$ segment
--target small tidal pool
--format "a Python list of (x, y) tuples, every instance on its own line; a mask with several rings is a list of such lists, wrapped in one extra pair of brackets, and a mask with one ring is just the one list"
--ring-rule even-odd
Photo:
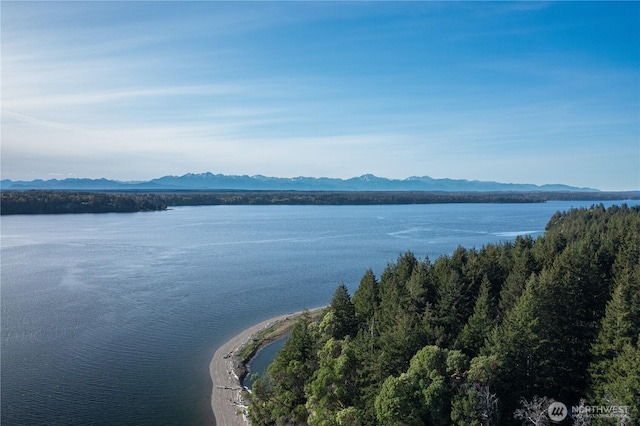
[(288, 334), (274, 341), (259, 351), (257, 355), (252, 359), (248, 365), (249, 374), (243, 379), (243, 385), (250, 389), (252, 389), (253, 382), (251, 378), (252, 375), (257, 373), (261, 378), (266, 378), (268, 368), (274, 359), (277, 353), (284, 344), (289, 336)]

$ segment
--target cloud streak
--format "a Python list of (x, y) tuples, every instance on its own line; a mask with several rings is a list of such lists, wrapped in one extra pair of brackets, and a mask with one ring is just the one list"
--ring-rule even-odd
[[(638, 22), (626, 19), (623, 5), (530, 5), (496, 4), (490, 10), (474, 4), (387, 4), (127, 3), (72, 4), (12, 3), (2, 11), (2, 176), (17, 179), (59, 173), (129, 180), (198, 171), (289, 176), (302, 175), (349, 177), (367, 172), (397, 178), (415, 175), (537, 183), (560, 182), (581, 186), (627, 189), (637, 186), (640, 93), (638, 65), (638, 40), (629, 40), (624, 31)], [(577, 29), (607, 35), (610, 45), (593, 48), (589, 40), (572, 38)], [(624, 167), (598, 164), (605, 146), (607, 159)], [(594, 7), (602, 9), (602, 19), (592, 13)], [(607, 27), (614, 17), (618, 27)]]

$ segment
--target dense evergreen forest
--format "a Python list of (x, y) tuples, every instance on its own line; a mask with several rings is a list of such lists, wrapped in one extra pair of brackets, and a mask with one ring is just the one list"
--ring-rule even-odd
[(534, 203), (552, 200), (591, 200), (596, 201), (630, 199), (640, 199), (640, 192), (434, 192), (412, 191), (214, 191), (210, 192), (189, 192), (155, 193), (156, 199), (163, 204), (170, 206), (199, 205), (370, 205), (393, 204), (425, 204), (448, 203)]
[[(388, 265), (379, 278), (367, 270), (352, 297), (344, 285), (339, 285), (322, 320), (301, 319), (267, 371), (268, 377), (255, 380), (252, 393), (247, 393), (251, 425), (495, 425), (550, 425), (547, 407), (555, 400), (569, 407), (582, 407), (564, 420), (561, 424), (640, 425), (640, 207), (614, 206), (606, 210), (602, 205), (553, 215), (540, 238), (518, 237), (515, 241), (473, 249), (458, 248), (452, 255), (419, 261), (410, 251)], [(604, 416), (605, 412), (586, 414), (593, 406), (603, 407), (611, 416)]]
[(22, 191), (9, 190), (1, 192), (1, 214), (104, 213), (162, 210), (172, 206), (223, 205), (366, 205), (399, 204), (472, 203), (534, 203), (552, 200), (591, 200), (598, 201), (640, 198), (640, 193), (636, 192), (432, 192), (410, 191), (219, 191), (197, 192), (184, 191), (176, 192), (87, 192), (34, 190)]
[(166, 209), (166, 205), (151, 194), (140, 194), (84, 192), (50, 191), (32, 190), (28, 191), (2, 191), (1, 196), (0, 211), (2, 215), (19, 214), (52, 214), (75, 213), (99, 213), (153, 211)]

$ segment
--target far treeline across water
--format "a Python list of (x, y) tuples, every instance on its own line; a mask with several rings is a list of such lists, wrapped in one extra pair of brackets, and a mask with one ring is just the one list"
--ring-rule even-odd
[[(387, 266), (379, 278), (367, 270), (352, 298), (343, 284), (337, 289), (324, 316), (317, 323), (303, 316), (267, 371), (268, 377), (254, 380), (248, 411), (252, 425), (465, 425), (549, 425), (552, 416), (567, 416), (561, 424), (640, 425), (640, 207), (614, 206), (606, 210), (602, 205), (553, 215), (540, 238), (518, 237), (515, 241), (473, 249), (458, 248), (452, 255), (420, 261), (409, 251)], [(555, 401), (565, 404), (552, 412), (547, 408)]]
[(1, 192), (0, 212), (4, 215), (17, 214), (107, 213), (120, 212), (159, 211), (176, 206), (219, 205), (372, 205), (397, 204), (475, 203), (535, 203), (556, 200), (602, 201), (628, 199), (640, 199), (640, 192), (451, 192), (391, 191), (219, 191), (197, 192), (183, 191), (177, 192), (90, 192), (32, 190), (22, 191), (8, 190)]

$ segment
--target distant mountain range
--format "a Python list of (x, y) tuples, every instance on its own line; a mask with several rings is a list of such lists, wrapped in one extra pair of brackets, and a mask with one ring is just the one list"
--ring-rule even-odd
[(303, 177), (288, 178), (270, 177), (260, 175), (250, 176), (227, 175), (207, 173), (195, 174), (190, 173), (182, 176), (166, 176), (148, 181), (120, 181), (104, 179), (75, 178), (25, 181), (0, 180), (0, 190), (27, 190), (31, 189), (48, 190), (99, 191), (199, 191), (222, 190), (280, 190), (303, 191), (445, 191), (450, 192), (543, 191), (598, 192), (598, 189), (574, 187), (560, 184), (543, 185), (502, 183), (487, 181), (448, 179), (436, 179), (426, 176), (401, 179), (389, 179), (368, 174), (348, 179)]

